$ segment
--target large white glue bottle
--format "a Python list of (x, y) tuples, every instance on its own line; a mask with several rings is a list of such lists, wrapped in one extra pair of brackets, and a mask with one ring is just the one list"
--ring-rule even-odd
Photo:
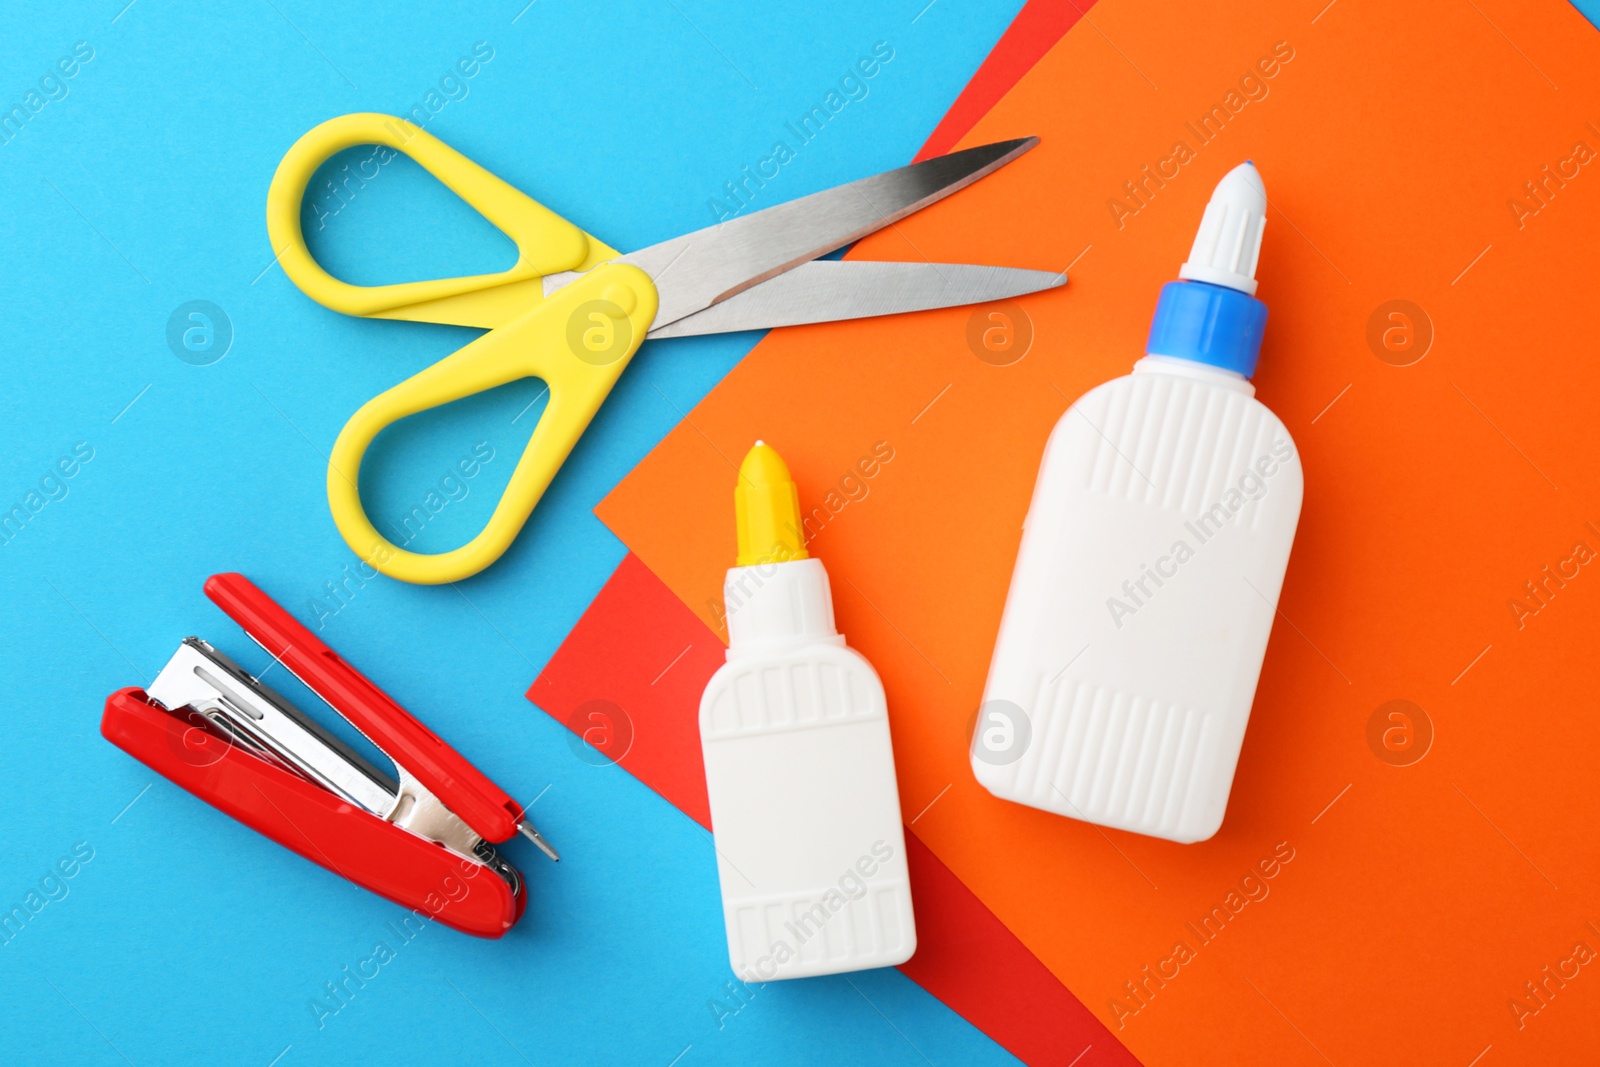
[(998, 797), (1089, 822), (1186, 843), (1209, 839), (1221, 827), (1301, 507), (1304, 480), (1299, 456), (1285, 425), (1256, 398), (1251, 382), (1267, 317), (1266, 306), (1254, 297), (1266, 206), (1265, 186), (1249, 161), (1230, 171), (1215, 188), (1180, 279), (1162, 288), (1146, 350), (1130, 374), (1092, 389), (1071, 406), (1048, 438), (969, 751), (977, 780)]
[(699, 722), (730, 961), (735, 974), (747, 983), (821, 975), (903, 964), (917, 947), (907, 863), (884, 689), (872, 666), (836, 631), (827, 572), (806, 550), (796, 487), (776, 450), (758, 441), (742, 462), (735, 497), (738, 531), (738, 565), (728, 571), (724, 589), (729, 645), (726, 662), (710, 680), (701, 700)]

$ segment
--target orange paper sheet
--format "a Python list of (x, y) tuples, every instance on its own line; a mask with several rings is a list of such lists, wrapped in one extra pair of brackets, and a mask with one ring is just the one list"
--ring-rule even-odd
[[(1592, 1062), (1600, 1042), (1600, 861), (1594, 841), (1600, 764), (1600, 418), (1600, 36), (1561, 0), (1201, 2), (1179, 5), (1103, 0), (963, 142), (1040, 134), (1041, 147), (997, 174), (859, 244), (855, 258), (986, 262), (1073, 269), (1069, 286), (1002, 309), (1015, 332), (1009, 348), (986, 307), (774, 332), (599, 507), (601, 518), (717, 631), (722, 573), (734, 556), (731, 492), (737, 459), (757, 436), (782, 449), (811, 513), (812, 551), (829, 565), (840, 627), (880, 670), (888, 691), (903, 806), (924, 842), (1147, 1064), (1550, 1064)], [(1256, 386), (1296, 437), (1306, 466), (1306, 503), (1225, 824), (1214, 840), (1188, 847), (1098, 828), (993, 799), (971, 777), (966, 750), (1043, 441), (1070, 401), (1138, 359), (1160, 285), (1175, 276), (1215, 180), (1245, 157), (1257, 162), (1271, 198), (1259, 293), (1272, 310)]]

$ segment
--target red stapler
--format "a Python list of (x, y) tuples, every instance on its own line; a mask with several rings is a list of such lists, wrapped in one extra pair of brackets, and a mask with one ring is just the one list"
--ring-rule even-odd
[(147, 692), (130, 686), (108, 697), (101, 729), (107, 739), (162, 775), (277, 843), (404, 907), (421, 910), (445, 925), (479, 937), (498, 938), (519, 920), (527, 904), (523, 877), (490, 846), (522, 832), (552, 859), (559, 859), (507, 794), (238, 573), (212, 575), (204, 591), (265, 650), (351, 723), (395, 764), (396, 776), (384, 773), (198, 637), (187, 637)]

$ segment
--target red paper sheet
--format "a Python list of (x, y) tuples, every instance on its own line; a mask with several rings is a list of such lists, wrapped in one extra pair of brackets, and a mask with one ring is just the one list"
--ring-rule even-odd
[(947, 153), (1016, 84), (1093, 5), (1094, 0), (1030, 0), (1022, 9), (919, 152), (917, 160)]

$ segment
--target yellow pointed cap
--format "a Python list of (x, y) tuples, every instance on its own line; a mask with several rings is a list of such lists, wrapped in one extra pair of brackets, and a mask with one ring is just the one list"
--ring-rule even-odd
[(735, 495), (738, 547), (737, 565), (741, 567), (807, 558), (797, 490), (786, 465), (776, 450), (758, 440), (741, 464)]

